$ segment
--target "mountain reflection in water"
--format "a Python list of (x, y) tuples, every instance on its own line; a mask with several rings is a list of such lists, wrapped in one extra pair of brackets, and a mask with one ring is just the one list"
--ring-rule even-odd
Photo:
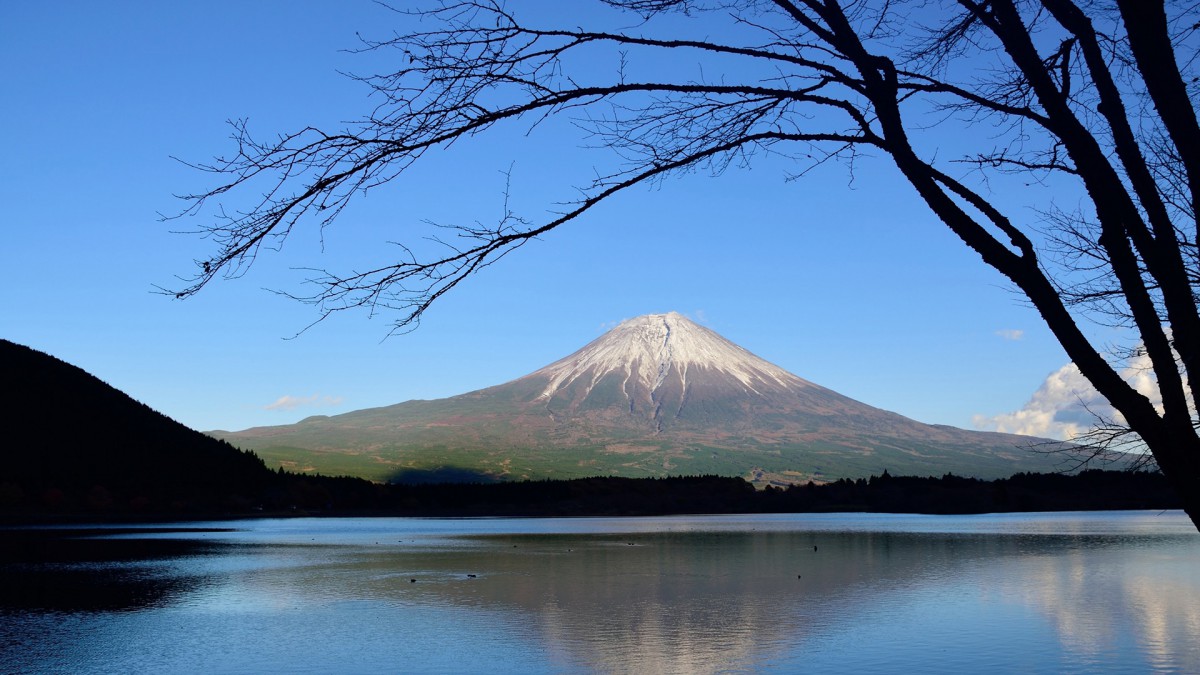
[(770, 669), (851, 671), (1200, 672), (1200, 538), (1180, 514), (1121, 513), (962, 517), (860, 515), (547, 520), (309, 519), (237, 522), (233, 532), (114, 532), (105, 538), (61, 538), (41, 554), (5, 555), (0, 579), (0, 670), (252, 671), (721, 672)]

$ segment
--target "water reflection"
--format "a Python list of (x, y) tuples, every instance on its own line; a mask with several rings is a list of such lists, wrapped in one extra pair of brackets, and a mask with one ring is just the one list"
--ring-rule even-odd
[[(115, 540), (113, 551), (78, 563), (5, 559), (0, 584), (0, 670), (55, 665), (79, 669), (184, 671), (202, 663), (212, 670), (393, 670), (398, 662), (418, 671), (619, 672), (711, 672), (824, 669), (887, 672), (901, 669), (1047, 672), (1144, 671), (1200, 672), (1200, 545), (1194, 533), (1119, 523), (1108, 532), (1092, 520), (1020, 526), (1006, 534), (991, 521), (976, 529), (936, 519), (898, 526), (895, 520), (845, 516), (840, 527), (816, 527), (802, 519), (668, 519), (629, 521), (320, 521), (252, 524), (238, 533), (202, 533), (182, 541), (167, 534)], [(47, 629), (49, 614), (82, 611), (73, 630)], [(34, 656), (7, 647), (35, 644)], [(142, 547), (134, 560), (123, 546)]]
[(1102, 664), (1121, 649), (1135, 646), (1146, 655), (1149, 667), (1157, 671), (1200, 672), (1200, 652), (1194, 636), (1200, 635), (1200, 606), (1197, 602), (1197, 575), (1193, 547), (1174, 540), (1158, 541), (1159, 546), (1133, 558), (1116, 543), (1105, 550), (1098, 550), (1103, 541), (1088, 541), (1085, 548), (1062, 551), (1057, 555), (1027, 555), (1020, 560), (1015, 574), (997, 577), (995, 593), (1000, 597), (1017, 599), (1046, 618), (1060, 637), (1060, 641), (1081, 661)]
[(203, 555), (215, 555), (218, 549), (209, 544), (191, 539), (114, 539), (96, 536), (96, 531), (56, 530), (11, 530), (0, 535), (0, 612), (85, 612), (132, 611), (164, 606), (198, 590), (207, 579), (185, 571), (188, 565), (175, 562)]

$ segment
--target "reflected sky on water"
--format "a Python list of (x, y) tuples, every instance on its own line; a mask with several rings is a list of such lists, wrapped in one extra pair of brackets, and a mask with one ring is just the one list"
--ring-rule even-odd
[(174, 528), (9, 532), (0, 575), (0, 671), (206, 672), (802, 672), (1200, 672), (1200, 536), (1180, 512), (1123, 512), (945, 517), (863, 514), (557, 519), (290, 519), (180, 525)]

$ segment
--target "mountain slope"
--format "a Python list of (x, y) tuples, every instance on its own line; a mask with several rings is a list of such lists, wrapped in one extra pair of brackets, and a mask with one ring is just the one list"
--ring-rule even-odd
[(353, 474), (379, 479), (404, 479), (405, 472), (450, 469), (494, 477), (517, 478), (714, 473), (788, 482), (863, 476), (888, 470), (894, 474), (937, 475), (950, 472), (987, 478), (1055, 468), (1059, 457), (1030, 450), (1044, 440), (928, 425), (862, 403), (791, 374), (674, 312), (630, 319), (573, 354), (512, 382), (446, 399), (410, 402), (331, 417), (311, 417), (297, 424), (214, 434), (291, 469)]
[(34, 505), (79, 509), (127, 509), (135, 499), (143, 509), (193, 505), (202, 500), (218, 506), (227, 498), (256, 492), (273, 476), (258, 457), (186, 427), (140, 403), (79, 368), (28, 347), (0, 339), (0, 367), (10, 388), (18, 393), (0, 407), (0, 422), (4, 430), (0, 451), (0, 506)]

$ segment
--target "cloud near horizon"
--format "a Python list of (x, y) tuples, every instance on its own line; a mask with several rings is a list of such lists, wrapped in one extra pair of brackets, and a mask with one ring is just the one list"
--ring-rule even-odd
[(1017, 341), (1022, 339), (1025, 331), (1018, 329), (1003, 329), (995, 332), (996, 335), (1008, 341)]
[[(1050, 374), (1021, 409), (1013, 412), (994, 416), (975, 415), (972, 420), (976, 429), (1043, 437), (1069, 441), (1093, 429), (1100, 418), (1122, 423), (1124, 419), (1081, 373), (1074, 363), (1069, 363)], [(1120, 373), (1136, 390), (1149, 398), (1157, 407), (1161, 407), (1161, 399), (1148, 357), (1142, 356), (1131, 361)]]
[(292, 410), (302, 407), (333, 406), (340, 404), (344, 400), (343, 397), (323, 396), (316, 394), (305, 397), (294, 396), (285, 394), (271, 404), (263, 406), (263, 410)]
[(1025, 405), (1017, 411), (993, 416), (975, 415), (972, 420), (976, 429), (1066, 440), (1070, 440), (1088, 431), (1096, 421), (1096, 414), (1111, 416), (1115, 412), (1107, 400), (1098, 393), (1080, 372), (1074, 363), (1069, 363), (1047, 377)]

